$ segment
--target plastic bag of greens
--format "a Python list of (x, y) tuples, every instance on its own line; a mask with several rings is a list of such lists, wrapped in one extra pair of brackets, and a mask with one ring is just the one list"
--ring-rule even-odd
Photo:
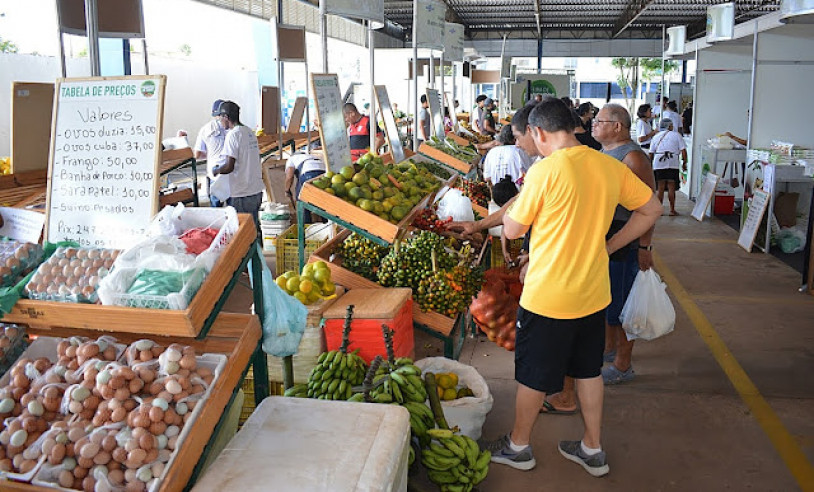
[(783, 228), (778, 235), (777, 239), (782, 251), (787, 254), (795, 253), (804, 250), (806, 243), (806, 237), (804, 232), (798, 228), (794, 227), (792, 228)]
[[(261, 261), (262, 275), (261, 281), (263, 292), (263, 317), (262, 321), (263, 335), (262, 349), (268, 354), (273, 356), (282, 357), (293, 355), (297, 352), (302, 336), (305, 330), (308, 312), (307, 308), (295, 298), (282, 291), (274, 281), (267, 264)], [(258, 280), (252, 277), (252, 286)]]

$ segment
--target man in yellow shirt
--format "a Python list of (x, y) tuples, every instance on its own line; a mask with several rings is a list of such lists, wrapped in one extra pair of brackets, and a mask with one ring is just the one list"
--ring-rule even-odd
[[(519, 384), (516, 399), (516, 416), (512, 433), (485, 445), (492, 453), (492, 461), (528, 471), (536, 465), (530, 444), (531, 432), (546, 394), (561, 391), (565, 375), (576, 378), (585, 431), (582, 441), (560, 441), (559, 450), (564, 457), (581, 465), (593, 476), (603, 476), (609, 472), (605, 453), (601, 450), (600, 437), (604, 386), (601, 376), (605, 334), (604, 311), (611, 299), (608, 271), (609, 254), (649, 230), (661, 214), (661, 208), (651, 189), (640, 180), (621, 162), (580, 144), (573, 135), (574, 123), (569, 109), (559, 99), (549, 99), (539, 104), (530, 114), (529, 123), (536, 147), (546, 159), (531, 168), (526, 176), (524, 188), (513, 203), (508, 205), (503, 218), (504, 233), (509, 238), (519, 238), (532, 229), (529, 266), (520, 303), (516, 340), (515, 376)], [(606, 242), (605, 238), (617, 204), (634, 211), (626, 226)], [(468, 223), (460, 228), (467, 230), (490, 225), (482, 220), (476, 227)], [(497, 214), (487, 218), (495, 222)]]

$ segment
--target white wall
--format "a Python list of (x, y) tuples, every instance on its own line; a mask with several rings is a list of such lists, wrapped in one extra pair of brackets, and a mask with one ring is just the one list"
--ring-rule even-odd
[(702, 145), (710, 138), (729, 131), (738, 136), (746, 139), (748, 123), (748, 114), (750, 98), (752, 55), (751, 38), (749, 42), (725, 43), (708, 48), (698, 52), (698, 61), (696, 73), (696, 92), (694, 102), (693, 144), (689, 180), (690, 186), (689, 193), (692, 198), (697, 195), (697, 182), (702, 166)]
[[(774, 139), (793, 143), (798, 146), (814, 149), (814, 133), (810, 119), (814, 113), (814, 99), (811, 94), (814, 77), (814, 29), (809, 25), (785, 25), (758, 34), (757, 63), (754, 98), (751, 148), (768, 148)], [(791, 183), (778, 185), (773, 192), (787, 191), (800, 192), (797, 208), (799, 213), (807, 215), (811, 198), (811, 184)]]
[[(174, 136), (177, 130), (185, 129), (193, 139), (199, 129), (210, 117), (211, 104), (216, 99), (231, 99), (241, 106), (241, 121), (254, 129), (259, 121), (259, 91), (256, 72), (208, 68), (189, 61), (151, 57), (149, 61), (152, 74), (167, 74), (164, 120), (164, 138)], [(0, 132), (0, 156), (10, 155), (10, 101), (12, 81), (39, 82), (53, 82), (61, 76), (58, 58), (13, 54), (0, 54)], [(90, 75), (87, 59), (69, 59), (67, 70), (69, 76), (78, 77)], [(144, 73), (141, 59), (133, 61), (133, 74)]]
[(814, 132), (812, 128), (811, 118), (814, 113), (814, 98), (812, 98), (812, 85), (814, 81), (814, 29), (809, 25), (788, 25), (758, 34), (757, 58), (758, 62), (755, 85), (754, 112), (754, 120), (750, 145), (754, 148), (767, 148), (774, 139), (792, 142), (797, 145), (814, 149)]

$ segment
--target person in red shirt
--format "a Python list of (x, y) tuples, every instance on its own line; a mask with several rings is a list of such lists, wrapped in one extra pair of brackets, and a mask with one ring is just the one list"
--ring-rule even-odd
[[(366, 154), (370, 145), (370, 117), (361, 114), (353, 103), (346, 103), (343, 108), (344, 119), (348, 129), (348, 133), (350, 140), (351, 157), (353, 162), (357, 161), (360, 157)], [(382, 130), (377, 127), (374, 152), (378, 154), (378, 150), (384, 143), (384, 138)]]

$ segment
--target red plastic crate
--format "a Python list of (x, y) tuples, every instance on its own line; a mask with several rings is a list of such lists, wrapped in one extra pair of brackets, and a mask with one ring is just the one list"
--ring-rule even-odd
[(735, 199), (734, 195), (729, 195), (715, 194), (714, 201), (714, 206), (713, 211), (714, 215), (732, 215), (734, 212), (734, 203)]
[[(360, 349), (359, 355), (369, 363), (378, 354), (386, 359), (387, 355), (382, 332), (382, 324), (386, 324), (390, 329), (394, 330), (393, 341), (395, 357), (410, 357), (414, 352), (414, 340), (412, 310), (412, 299), (408, 295), (402, 299), (398, 299), (394, 308), (389, 310), (388, 317), (367, 317), (365, 313), (365, 306), (359, 305), (359, 311), (355, 309), (351, 327), (349, 351)], [(338, 349), (341, 344), (344, 319), (343, 315), (348, 304), (354, 304), (352, 294), (356, 293), (357, 300), (364, 297), (366, 302), (375, 305), (377, 292), (386, 292), (393, 289), (359, 289), (351, 291), (340, 299), (324, 315), (326, 319), (324, 327), (328, 351)], [(347, 296), (352, 296), (346, 301), (342, 302)]]

